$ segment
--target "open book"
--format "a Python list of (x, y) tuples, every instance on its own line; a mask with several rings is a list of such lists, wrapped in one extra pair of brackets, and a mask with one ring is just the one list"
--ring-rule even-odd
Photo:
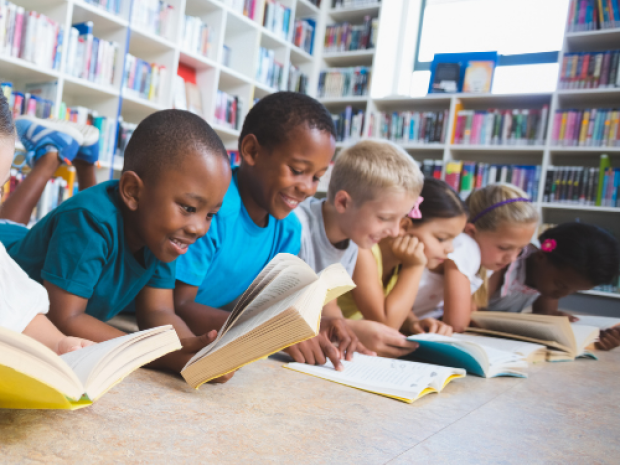
[(620, 319), (618, 318), (607, 317), (587, 315), (574, 315), (580, 319), (572, 324), (576, 325), (596, 327), (602, 330), (609, 329), (620, 325)]
[(59, 356), (45, 346), (23, 334), (0, 328), (0, 408), (68, 409), (72, 410), (90, 405), (125, 377), (138, 368), (170, 352), (180, 349), (181, 345), (178, 337), (172, 326), (163, 326), (120, 337)]
[(599, 337), (599, 329), (595, 327), (571, 324), (567, 316), (557, 316), (523, 313), (479, 311), (472, 313), (471, 321), (477, 326), (468, 328), (468, 330), (480, 333), (542, 344), (548, 347), (547, 360), (552, 361), (563, 361), (572, 360), (580, 356), (594, 356), (584, 350)]
[(274, 257), (242, 295), (214, 341), (195, 355), (180, 373), (190, 385), (195, 388), (210, 380), (224, 375), (254, 361), (279, 351), (289, 346), (318, 335), (322, 308), (325, 304), (352, 289), (356, 286), (340, 263), (328, 267), (318, 275), (302, 260), (294, 255), (281, 253)]
[(341, 384), (406, 402), (411, 403), (429, 393), (441, 391), (452, 379), (463, 377), (467, 374), (464, 369), (445, 367), (396, 359), (367, 356), (356, 352), (352, 361), (342, 360), (345, 369), (341, 372), (336, 371), (329, 360), (323, 365), (319, 366), (297, 363), (289, 363), (284, 367)]
[(520, 369), (528, 366), (527, 360), (541, 361), (545, 359), (546, 349), (543, 345), (519, 341), (466, 334), (455, 334), (451, 336), (445, 336), (427, 333), (411, 336), (407, 339), (417, 342), (419, 346), (409, 357), (416, 360), (453, 367), (463, 368), (469, 373), (488, 378), (502, 376), (527, 377)]

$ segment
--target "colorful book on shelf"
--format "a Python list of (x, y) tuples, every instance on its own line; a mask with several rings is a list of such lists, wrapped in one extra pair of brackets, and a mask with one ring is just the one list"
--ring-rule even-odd
[(427, 394), (441, 392), (450, 381), (466, 376), (466, 372), (462, 369), (388, 358), (373, 357), (355, 353), (352, 361), (342, 361), (345, 371), (337, 372), (329, 360), (325, 365), (317, 366), (299, 363), (287, 363), (286, 368), (354, 388), (405, 402), (411, 403)]
[(138, 368), (166, 354), (180, 349), (181, 345), (176, 333), (171, 326), (162, 326), (113, 339), (59, 356), (43, 345), (23, 334), (0, 328), (0, 408), (23, 409), (65, 409), (72, 410), (85, 407), (92, 404), (123, 379)]
[(544, 345), (498, 338), (482, 336), (473, 334), (456, 334), (449, 336), (425, 333), (407, 337), (409, 340), (417, 342), (420, 346), (407, 358), (423, 362), (465, 369), (468, 373), (487, 378), (502, 376), (528, 377), (521, 369), (528, 367), (528, 362), (539, 362), (545, 360), (547, 350)]
[(597, 358), (585, 349), (599, 337), (599, 329), (595, 327), (571, 324), (567, 316), (556, 316), (522, 313), (478, 311), (472, 313), (471, 320), (473, 327), (468, 328), (469, 331), (491, 336), (505, 337), (544, 345), (548, 347), (547, 360), (552, 361), (569, 361), (579, 357), (586, 357)]
[(294, 255), (280, 253), (260, 273), (241, 297), (220, 331), (215, 341), (197, 353), (187, 364), (181, 373), (190, 386), (196, 388), (208, 381), (233, 371), (245, 365), (302, 341), (316, 336), (319, 330), (321, 311), (324, 305), (356, 286), (340, 263), (328, 267), (318, 275), (304, 262)]
[(496, 61), (469, 61), (465, 73), (463, 84), (463, 93), (489, 93), (491, 90)]
[(475, 62), (492, 62), (496, 65), (498, 60), (498, 56), (497, 52), (472, 52), (468, 53), (455, 53), (435, 54), (431, 66), (431, 76), (429, 86), (428, 93), (447, 92), (461, 92), (463, 89), (464, 77), (469, 64)]

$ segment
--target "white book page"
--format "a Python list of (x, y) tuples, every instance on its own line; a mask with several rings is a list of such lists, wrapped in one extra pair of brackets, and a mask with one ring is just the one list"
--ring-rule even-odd
[(595, 341), (596, 341), (600, 333), (599, 327), (580, 325), (571, 322), (571, 327), (574, 333), (575, 338), (579, 349), (579, 356), (586, 346)]
[[(124, 348), (138, 340), (153, 334), (158, 333), (171, 328), (171, 326), (163, 326), (130, 334), (92, 345), (76, 351), (63, 354), (61, 357), (71, 368), (80, 380), (84, 386), (87, 386), (90, 375), (101, 367), (105, 362), (109, 363), (121, 354)], [(109, 355), (110, 359), (106, 360)]]
[(320, 273), (319, 277), (325, 284), (328, 291), (325, 298), (324, 305), (347, 292), (356, 287), (356, 286), (347, 272), (339, 262), (326, 268)]
[(342, 360), (345, 369), (341, 372), (336, 371), (329, 360), (325, 365), (318, 366), (296, 363), (290, 363), (285, 366), (292, 369), (326, 379), (350, 386), (382, 394), (411, 399), (416, 399), (425, 388), (430, 387), (440, 390), (448, 377), (454, 374), (466, 375), (464, 370), (421, 363), (378, 357), (373, 357), (355, 353), (353, 362)]
[(602, 330), (608, 329), (616, 326), (620, 325), (620, 319), (616, 318), (596, 316), (586, 315), (574, 315), (580, 319), (571, 325), (587, 326), (596, 327)]
[(456, 334), (452, 336), (458, 340), (471, 342), (493, 348), (499, 350), (520, 355), (526, 358), (533, 353), (539, 350), (546, 350), (546, 346), (539, 344), (511, 339), (497, 338), (484, 336), (480, 336), (472, 334)]

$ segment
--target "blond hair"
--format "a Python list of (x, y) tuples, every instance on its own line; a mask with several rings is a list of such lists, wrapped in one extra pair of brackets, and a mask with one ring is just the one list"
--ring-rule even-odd
[[(532, 202), (524, 201), (516, 201), (493, 207), (496, 205), (511, 199), (528, 198), (527, 194), (521, 189), (514, 185), (506, 183), (489, 184), (488, 185), (471, 193), (466, 201), (470, 214), (470, 220), (475, 226), (477, 230), (488, 231), (495, 231), (504, 223), (522, 225), (538, 222), (539, 216), (537, 209)], [(483, 280), (483, 284), (474, 295), (474, 302), (479, 307), (486, 307), (488, 303), (488, 289), (487, 270), (481, 266), (479, 273)]]
[(336, 160), (328, 188), (328, 198), (330, 202), (334, 202), (335, 196), (338, 191), (346, 191), (357, 205), (376, 198), (378, 193), (388, 189), (397, 189), (418, 196), (423, 186), (423, 176), (416, 162), (400, 146), (388, 141), (371, 139), (362, 141), (342, 150)]

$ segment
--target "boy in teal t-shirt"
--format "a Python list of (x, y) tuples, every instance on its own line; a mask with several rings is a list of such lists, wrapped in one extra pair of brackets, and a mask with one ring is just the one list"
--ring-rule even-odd
[[(180, 371), (192, 355), (215, 337), (215, 331), (197, 338), (173, 311), (174, 259), (187, 252), (188, 247), (207, 232), (212, 218), (219, 209), (230, 181), (231, 172), (226, 151), (217, 135), (204, 120), (188, 112), (173, 110), (165, 110), (154, 114), (142, 121), (135, 131), (126, 149), (124, 170), (119, 181), (110, 181), (82, 191), (48, 214), (20, 239), (15, 240), (15, 225), (0, 225), (0, 240), (8, 237), (3, 230), (14, 238), (5, 246), (12, 258), (34, 279), (42, 283), (49, 293), (50, 303), (49, 317), (64, 333), (100, 342), (124, 334), (104, 322), (118, 313), (130, 302), (135, 300), (137, 320), (141, 329), (169, 324), (174, 326), (184, 346), (183, 350), (168, 355), (157, 362), (156, 366)], [(37, 134), (50, 134), (43, 121), (32, 120), (28, 123), (37, 126), (17, 127), (24, 146), (36, 149)], [(72, 144), (63, 145), (63, 138), (57, 137), (54, 148), (63, 159), (63, 151), (72, 150)]]
[[(250, 111), (245, 120), (239, 140), (239, 151), (242, 161), (240, 167), (235, 171), (221, 210), (207, 235), (196, 242), (177, 262), (175, 296), (175, 309), (193, 331), (201, 333), (222, 326), (229, 313), (212, 307), (229, 306), (239, 297), (274, 256), (282, 252), (298, 254), (301, 242), (301, 227), (297, 218), (290, 214), (304, 199), (315, 194), (320, 177), (326, 172), (335, 149), (335, 131), (330, 113), (319, 102), (306, 95), (290, 92), (278, 92), (261, 99)], [(342, 369), (341, 357), (351, 358), (356, 349), (366, 352), (353, 333), (349, 332), (343, 319), (327, 319), (322, 320), (319, 336), (286, 349), (297, 362), (324, 363), (326, 355), (338, 369)]]

